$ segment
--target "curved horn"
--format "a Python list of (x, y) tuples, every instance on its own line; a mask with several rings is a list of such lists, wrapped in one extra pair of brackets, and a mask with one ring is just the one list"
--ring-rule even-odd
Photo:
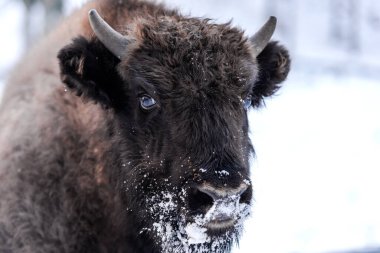
[(275, 30), (277, 21), (276, 17), (271, 16), (267, 22), (262, 26), (262, 28), (251, 37), (250, 38), (250, 42), (251, 42), (253, 46), (255, 51), (254, 53), (254, 57), (257, 57), (267, 45)]
[(91, 9), (88, 14), (89, 16), (89, 21), (92, 28), (94, 32), (97, 37), (104, 45), (107, 49), (111, 51), (114, 55), (120, 59), (126, 55), (127, 51), (127, 47), (130, 41), (127, 38), (116, 31), (103, 20), (95, 9)]

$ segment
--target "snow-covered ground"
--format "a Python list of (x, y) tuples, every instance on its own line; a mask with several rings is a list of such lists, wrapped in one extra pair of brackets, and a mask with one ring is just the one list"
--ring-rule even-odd
[(252, 137), (257, 153), (257, 158), (252, 167), (256, 201), (253, 215), (241, 244), (241, 250), (237, 252), (327, 252), (380, 245), (380, 204), (379, 200), (380, 188), (379, 180), (380, 176), (380, 81), (360, 77), (312, 76), (293, 73), (278, 96), (269, 101), (265, 109), (250, 114)]
[[(326, 10), (329, 0), (311, 0), (305, 1), (289, 0), (286, 6), (280, 4), (275, 15), (279, 16), (279, 28), (275, 36), (290, 48), (294, 62), (294, 69), (278, 95), (267, 101), (265, 108), (250, 112), (251, 135), (258, 156), (252, 163), (252, 176), (255, 192), (255, 201), (253, 214), (246, 227), (246, 231), (240, 243), (240, 248), (235, 249), (233, 253), (270, 252), (282, 253), (299, 252), (306, 253), (339, 252), (343, 250), (380, 246), (380, 72), (380, 21), (369, 26), (361, 22), (361, 49), (348, 54), (343, 45), (328, 43), (329, 38), (327, 30), (328, 14)], [(226, 21), (233, 17), (233, 22), (252, 34), (271, 13), (266, 3), (280, 3), (284, 1), (246, 1), (211, 0), (207, 1), (165, 0), (168, 4), (177, 6), (186, 13), (190, 12), (194, 15), (212, 17), (220, 21)], [(2, 84), (8, 71), (22, 52), (21, 34), (22, 6), (13, 1), (0, 11), (0, 34), (7, 34), (7, 38), (1, 40), (0, 55), (0, 98)], [(366, 16), (360, 20), (377, 19), (371, 13), (379, 13), (379, 1), (365, 0), (360, 7), (360, 14)], [(67, 2), (67, 11), (81, 2), (72, 0)], [(298, 27), (289, 31), (288, 24)]]

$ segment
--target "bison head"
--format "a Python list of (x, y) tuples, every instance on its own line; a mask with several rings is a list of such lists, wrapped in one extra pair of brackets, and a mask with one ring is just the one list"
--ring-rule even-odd
[(226, 24), (214, 24), (209, 20), (183, 17), (178, 15), (139, 19), (124, 27), (123, 34), (115, 31), (94, 10), (89, 13), (91, 26), (96, 36), (90, 39), (79, 37), (59, 52), (62, 80), (78, 95), (101, 104), (112, 117), (113, 135), (109, 141), (113, 143), (112, 153), (117, 155), (110, 165), (114, 185), (121, 196), (126, 215), (135, 220), (133, 226), (138, 229), (138, 236), (153, 239), (162, 252), (226, 252), (238, 237), (244, 220), (249, 213), (252, 196), (252, 189), (249, 177), (249, 158), (253, 151), (248, 134), (247, 109), (261, 105), (264, 98), (273, 94), (288, 74), (290, 62), (286, 49), (273, 42), (268, 42), (273, 33), (276, 21), (273, 17), (252, 37), (246, 38), (243, 32)]

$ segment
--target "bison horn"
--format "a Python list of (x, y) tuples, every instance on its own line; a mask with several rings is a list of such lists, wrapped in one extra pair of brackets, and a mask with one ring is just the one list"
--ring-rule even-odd
[(268, 43), (273, 34), (276, 27), (276, 23), (277, 21), (275, 17), (271, 16), (267, 22), (262, 26), (262, 28), (251, 37), (250, 38), (250, 42), (252, 43), (254, 50), (254, 57), (256, 57), (261, 53)]
[(114, 55), (120, 59), (126, 55), (127, 51), (127, 47), (130, 42), (127, 38), (116, 31), (108, 24), (103, 20), (95, 9), (89, 10), (89, 21), (92, 28), (94, 32), (97, 37), (104, 45), (107, 49), (111, 51)]

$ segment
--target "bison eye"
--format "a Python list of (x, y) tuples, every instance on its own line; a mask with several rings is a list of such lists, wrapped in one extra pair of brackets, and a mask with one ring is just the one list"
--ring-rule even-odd
[(145, 110), (149, 110), (153, 109), (156, 105), (156, 101), (151, 97), (147, 95), (144, 95), (140, 97), (140, 104), (141, 108)]
[(252, 96), (250, 95), (248, 96), (242, 101), (244, 109), (247, 110), (248, 110), (252, 103)]

